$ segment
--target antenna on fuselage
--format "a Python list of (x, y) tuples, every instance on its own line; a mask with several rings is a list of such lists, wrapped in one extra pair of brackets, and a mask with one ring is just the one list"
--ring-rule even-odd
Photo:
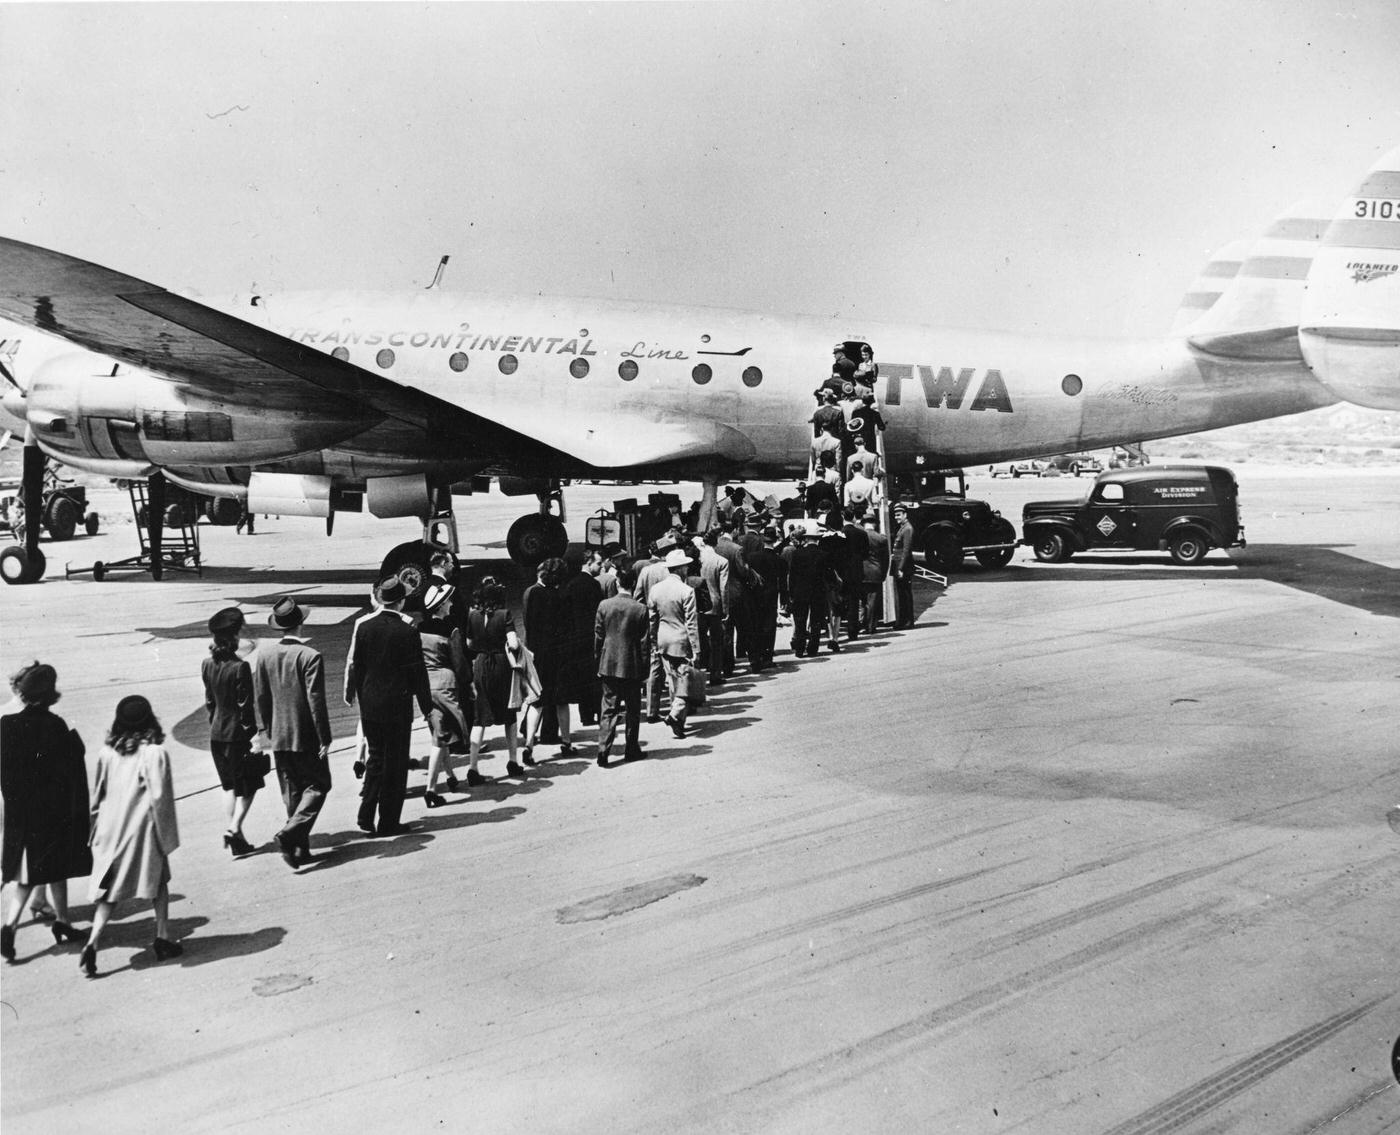
[(425, 290), (429, 290), (437, 286), (440, 282), (443, 276), (445, 268), (449, 260), (449, 255), (444, 254), (441, 258), (432, 281)]

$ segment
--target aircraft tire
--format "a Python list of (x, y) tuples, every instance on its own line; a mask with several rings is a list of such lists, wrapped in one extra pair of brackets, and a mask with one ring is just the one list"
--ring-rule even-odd
[(403, 543), (391, 549), (381, 564), (380, 579), (396, 574), (405, 585), (408, 600), (416, 600), (427, 587), (430, 574), (430, 548), (420, 540)]
[(1068, 560), (1072, 554), (1072, 550), (1063, 532), (1051, 531), (1036, 536), (1032, 544), (1032, 549), (1036, 559), (1042, 562), (1059, 563)]
[(518, 518), (511, 526), (507, 535), (507, 551), (513, 561), (527, 567), (534, 567), (547, 558), (562, 556), (568, 545), (567, 531), (562, 523), (555, 517), (539, 513), (532, 513)]
[(32, 557), (23, 547), (16, 545), (4, 549), (0, 554), (0, 576), (7, 585), (24, 584), (37, 582), (43, 577), (46, 567), (46, 558), (42, 552), (37, 550)]
[(81, 509), (74, 501), (65, 496), (54, 496), (44, 511), (44, 525), (53, 541), (65, 541), (73, 538), (81, 518)]
[(1192, 566), (1202, 561), (1209, 550), (1209, 544), (1197, 531), (1187, 531), (1172, 537), (1169, 546), (1169, 552), (1174, 562), (1184, 566)]
[(205, 505), (205, 512), (211, 523), (217, 526), (232, 526), (236, 524), (242, 511), (240, 504), (236, 499), (225, 497), (211, 497)]
[(197, 518), (190, 507), (182, 502), (173, 502), (166, 506), (163, 516), (164, 527), (169, 529), (180, 528), (193, 524)]
[(964, 554), (961, 541), (955, 532), (940, 527), (926, 534), (923, 543), (926, 566), (931, 570), (945, 574), (956, 570), (962, 565)]
[(88, 536), (93, 536), (97, 535), (100, 528), (100, 519), (99, 514), (94, 511), (89, 511), (84, 519), (84, 528)]

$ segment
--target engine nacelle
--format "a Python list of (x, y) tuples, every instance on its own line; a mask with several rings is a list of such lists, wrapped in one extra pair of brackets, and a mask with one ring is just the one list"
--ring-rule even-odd
[(1300, 315), (1298, 336), (1304, 357), (1319, 381), (1338, 397), (1358, 405), (1387, 410), (1400, 409), (1400, 151), (1398, 147), (1380, 160), (1351, 197), (1346, 199), (1328, 228), (1309, 272)]
[(338, 414), (321, 405), (307, 410), (275, 410), (207, 398), (183, 384), (84, 351), (51, 358), (36, 368), (29, 381), (24, 411), (41, 447), (55, 458), (76, 467), (96, 471), (146, 469), (155, 466), (218, 466), (273, 461), (329, 447), (360, 432), (373, 422), (354, 412)]

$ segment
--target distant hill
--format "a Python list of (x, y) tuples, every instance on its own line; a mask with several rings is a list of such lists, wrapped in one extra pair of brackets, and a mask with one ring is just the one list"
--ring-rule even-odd
[(1400, 464), (1400, 412), (1371, 410), (1343, 404), (1296, 415), (1146, 443), (1146, 451), (1156, 459), (1185, 458), (1273, 464), (1332, 464), (1352, 466), (1386, 466)]

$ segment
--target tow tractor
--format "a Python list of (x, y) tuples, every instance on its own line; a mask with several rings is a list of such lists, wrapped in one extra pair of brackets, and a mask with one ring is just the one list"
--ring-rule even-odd
[(1007, 565), (1015, 553), (1018, 539), (1014, 525), (984, 501), (967, 499), (966, 478), (963, 469), (944, 469), (892, 475), (893, 499), (904, 501), (909, 509), (909, 519), (915, 533), (915, 547), (922, 551), (928, 568), (937, 572), (947, 573), (960, 569), (967, 554), (973, 554), (984, 568), (997, 569)]

